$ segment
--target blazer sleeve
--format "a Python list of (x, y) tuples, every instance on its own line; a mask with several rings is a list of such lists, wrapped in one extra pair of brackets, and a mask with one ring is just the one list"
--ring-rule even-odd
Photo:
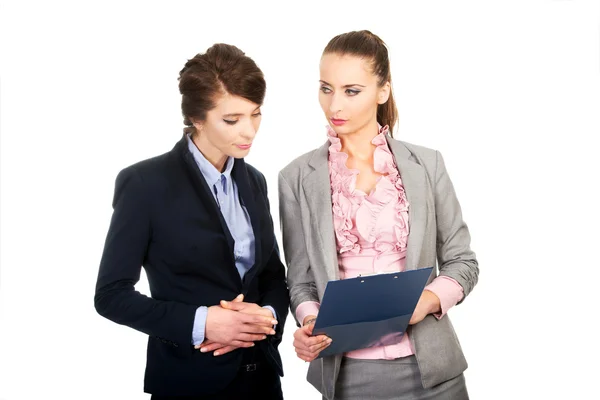
[(448, 174), (441, 154), (436, 151), (436, 167), (434, 189), (437, 237), (437, 253), (440, 275), (452, 278), (462, 286), (464, 294), (459, 303), (463, 301), (477, 283), (479, 272), (478, 264), (475, 254), (470, 248), (470, 234), (467, 226), (462, 217), (462, 212), (452, 183)]
[[(267, 305), (273, 307), (277, 314), (278, 323), (276, 327), (276, 334), (272, 339), (278, 342), (281, 340), (289, 306), (289, 295), (285, 273), (285, 268), (281, 261), (277, 241), (273, 232), (274, 247), (266, 264), (259, 276), (260, 305), (264, 306)], [(271, 226), (273, 226), (272, 218), (270, 214), (270, 204), (268, 198), (267, 186), (264, 176), (260, 173), (262, 190), (267, 206), (267, 212), (271, 221)]]
[(301, 223), (302, 220), (300, 206), (292, 189), (282, 173), (280, 173), (278, 182), (279, 192), (279, 207), (284, 253), (288, 270), (288, 284), (290, 292), (291, 311), (299, 327), (303, 321), (298, 321), (296, 313), (297, 307), (304, 302), (319, 302), (318, 294), (313, 274), (308, 257), (303, 230)]
[(95, 308), (99, 314), (119, 324), (125, 325), (157, 338), (174, 347), (178, 347), (184, 354), (190, 354), (194, 317), (198, 306), (171, 301), (163, 301), (150, 298), (135, 290), (134, 285), (139, 281), (142, 265), (145, 259), (152, 233), (150, 201), (152, 197), (139, 172), (132, 166), (121, 171), (117, 176), (113, 204), (114, 209), (101, 260), (94, 299)]

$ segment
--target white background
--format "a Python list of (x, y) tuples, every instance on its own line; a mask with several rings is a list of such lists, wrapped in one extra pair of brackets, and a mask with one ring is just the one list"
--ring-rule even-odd
[[(470, 365), (466, 375), (472, 399), (600, 398), (598, 330), (591, 328), (598, 315), (598, 151), (593, 144), (600, 133), (600, 5), (594, 1), (426, 1), (298, 2), (293, 5), (265, 5), (260, 2), (142, 1), (14, 1), (3, 1), (0, 7), (1, 69), (1, 135), (0, 399), (148, 399), (142, 391), (146, 336), (97, 316), (93, 306), (94, 285), (109, 220), (115, 175), (128, 164), (169, 151), (181, 135), (182, 122), (176, 76), (187, 60), (216, 42), (234, 43), (252, 57), (265, 72), (268, 88), (259, 135), (247, 160), (266, 175), (278, 237), (277, 172), (295, 157), (325, 142), (324, 120), (318, 105), (318, 64), (321, 52), (331, 36), (351, 30), (368, 29), (381, 36), (390, 48), (395, 93), (401, 117), (396, 137), (441, 150), (456, 188), (480, 263), (480, 282), (470, 297), (450, 313)], [(289, 318), (281, 350), (286, 374), (283, 383), (285, 399), (320, 399), (318, 394), (305, 380), (307, 365), (295, 357), (292, 345), (293, 321)], [(149, 292), (144, 276), (138, 290)]]

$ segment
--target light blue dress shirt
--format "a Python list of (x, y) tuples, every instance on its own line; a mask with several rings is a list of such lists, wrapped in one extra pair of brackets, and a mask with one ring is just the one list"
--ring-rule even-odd
[[(242, 280), (246, 272), (255, 264), (255, 238), (249, 215), (245, 207), (239, 202), (239, 195), (236, 183), (230, 178), (234, 163), (234, 159), (230, 156), (227, 161), (223, 172), (218, 171), (201, 153), (187, 134), (188, 147), (195, 160), (211, 191), (227, 224), (229, 230), (234, 240), (234, 256), (236, 268)], [(196, 311), (192, 335), (192, 345), (199, 345), (204, 341), (207, 313), (209, 309), (205, 306), (200, 306)], [(264, 307), (270, 310), (276, 317), (274, 309), (269, 306)]]

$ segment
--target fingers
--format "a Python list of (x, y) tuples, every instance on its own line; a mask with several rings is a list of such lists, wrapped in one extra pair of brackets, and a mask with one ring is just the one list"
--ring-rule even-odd
[(294, 344), (296, 342), (304, 348), (309, 348), (320, 344), (328, 339), (328, 337), (324, 335), (310, 336), (306, 333), (306, 329), (300, 327), (294, 334), (294, 340), (295, 338)]
[(230, 352), (238, 348), (239, 347), (233, 346), (226, 346), (214, 352), (214, 356), (219, 356)]
[(221, 307), (232, 310), (235, 308), (231, 308), (236, 304), (243, 303), (244, 297), (243, 293), (238, 295), (238, 296), (231, 301), (229, 301), (221, 300), (220, 303)]
[(276, 332), (271, 325), (267, 326), (262, 325), (243, 324), (236, 329), (237, 333), (253, 334), (270, 335), (274, 335)]
[(333, 340), (323, 335), (315, 337), (310, 337), (309, 339), (299, 338), (301, 339), (295, 338), (293, 343), (295, 348), (303, 351), (311, 353), (316, 352), (320, 352), (324, 348), (328, 346)]
[(254, 314), (263, 316), (269, 318), (273, 318), (272, 312), (268, 309), (261, 307), (256, 304), (252, 303), (240, 302), (229, 302), (221, 299), (220, 303), (221, 307), (229, 310), (242, 312), (248, 314)]
[(205, 339), (201, 344), (193, 346), (196, 348), (194, 349), (200, 349), (202, 347), (215, 343), (215, 342), (208, 339)]
[(272, 326), (278, 324), (277, 320), (271, 317), (255, 314), (241, 314), (240, 312), (239, 317), (242, 322), (246, 324), (266, 326), (272, 327)]
[(237, 335), (236, 336), (235, 340), (239, 340), (245, 342), (253, 342), (258, 341), (265, 340), (267, 336), (262, 334), (255, 334), (241, 333)]
[(231, 301), (235, 303), (238, 302), (243, 302), (244, 298), (244, 295), (243, 294), (239, 294), (236, 298)]
[(319, 353), (314, 353), (303, 351), (296, 349), (296, 353), (299, 358), (303, 360), (308, 362), (312, 361), (318, 357)]
[(215, 351), (216, 350), (226, 347), (227, 345), (219, 343), (212, 342), (211, 344), (205, 345), (201, 345), (200, 350), (202, 353)]
[(413, 325), (418, 323), (422, 321), (425, 317), (427, 314), (420, 309), (419, 308), (418, 304), (409, 322), (409, 325)]
[(233, 302), (229, 302), (221, 299), (220, 303), (221, 307), (231, 310), (236, 311), (240, 311), (248, 307), (248, 303), (243, 302), (239, 301)]
[(309, 362), (315, 359), (320, 353), (322, 351), (332, 343), (332, 339), (326, 337), (325, 338), (327, 339), (315, 345), (309, 347), (305, 347), (300, 343), (294, 341), (295, 350), (299, 358)]
[(316, 357), (310, 357), (298, 354), (297, 353), (298, 358), (302, 359), (304, 361), (309, 362), (313, 361)]
[(323, 338), (321, 342), (308, 347), (308, 351), (314, 353), (320, 353), (323, 349), (327, 347), (332, 343), (332, 339), (327, 337), (328, 336), (318, 336)]
[(301, 359), (305, 361), (310, 362), (317, 358), (319, 354), (325, 347), (329, 346), (330, 342), (326, 342), (322, 349), (318, 351), (314, 352), (305, 350), (298, 348), (295, 349), (297, 356)]
[(310, 323), (312, 324), (304, 325), (301, 329), (309, 336), (311, 336), (313, 332), (314, 327), (314, 323)]
[(298, 329), (294, 334), (294, 340), (293, 344), (298, 357), (303, 360), (309, 362), (313, 360), (318, 356), (320, 352), (331, 344), (333, 340), (324, 335), (311, 336), (307, 333), (312, 331), (312, 327), (306, 326)]
[(248, 342), (237, 340), (232, 340), (230, 344), (229, 345), (242, 348), (247, 348), (252, 347), (255, 345), (254, 342)]

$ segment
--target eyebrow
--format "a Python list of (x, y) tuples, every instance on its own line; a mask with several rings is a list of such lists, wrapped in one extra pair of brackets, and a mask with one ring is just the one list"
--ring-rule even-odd
[[(243, 113), (229, 113), (231, 114), (226, 114), (221, 117), (228, 117), (230, 118), (235, 117), (240, 117), (244, 115)], [(257, 106), (252, 112), (253, 113), (257, 111), (261, 106)]]
[[(344, 85), (343, 88), (354, 87), (358, 86), (359, 87), (366, 87), (366, 86), (358, 84), (346, 84), (348, 85)], [(320, 80), (318, 81), (329, 86), (334, 86), (323, 80)]]

